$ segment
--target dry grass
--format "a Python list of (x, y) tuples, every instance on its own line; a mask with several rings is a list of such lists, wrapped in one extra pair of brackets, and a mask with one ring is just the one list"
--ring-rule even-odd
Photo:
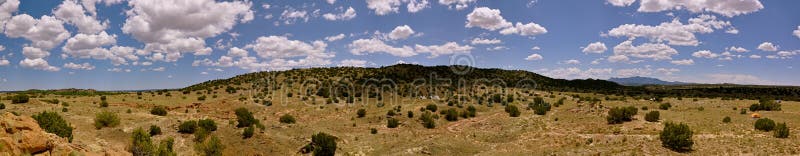
[[(795, 127), (800, 126), (800, 102), (783, 102), (783, 111), (758, 113), (779, 122), (786, 122), (791, 130), (789, 139), (772, 138), (772, 133), (756, 131), (753, 127), (754, 120), (732, 108), (742, 109), (758, 101), (748, 100), (723, 101), (718, 99), (664, 99), (674, 106), (669, 110), (661, 110), (661, 122), (652, 123), (644, 121), (644, 113), (658, 109), (658, 103), (644, 100), (605, 101), (593, 107), (586, 103), (580, 103), (568, 96), (577, 93), (562, 93), (555, 98), (544, 98), (548, 102), (554, 103), (558, 98), (567, 97), (565, 104), (552, 110), (543, 116), (534, 115), (532, 111), (524, 109), (531, 100), (530, 96), (517, 97), (528, 101), (518, 100), (513, 102), (523, 110), (521, 117), (511, 118), (503, 110), (503, 106), (496, 104), (492, 107), (477, 105), (477, 117), (449, 122), (442, 117), (436, 120), (437, 128), (425, 129), (417, 118), (422, 114), (418, 109), (432, 103), (438, 104), (441, 111), (450, 108), (445, 102), (412, 98), (400, 98), (400, 103), (388, 103), (383, 107), (377, 107), (375, 99), (368, 99), (372, 105), (346, 104), (325, 104), (324, 98), (317, 98), (316, 106), (304, 101), (297, 93), (291, 98), (285, 98), (285, 92), (276, 92), (272, 107), (239, 101), (239, 97), (247, 94), (227, 94), (220, 88), (217, 99), (208, 95), (205, 101), (196, 101), (198, 95), (194, 93), (186, 95), (173, 91), (170, 97), (145, 93), (140, 100), (135, 93), (108, 96), (109, 108), (99, 108), (100, 97), (76, 97), (72, 98), (50, 95), (46, 97), (32, 99), (28, 104), (12, 104), (8, 101), (2, 101), (7, 107), (4, 111), (12, 111), (28, 116), (43, 111), (61, 111), (61, 105), (48, 104), (37, 99), (56, 99), (70, 103), (69, 112), (61, 113), (74, 127), (74, 142), (90, 150), (101, 151), (106, 148), (123, 149), (130, 145), (129, 135), (135, 128), (156, 125), (161, 127), (164, 135), (155, 136), (154, 140), (160, 140), (170, 136), (176, 139), (176, 150), (181, 155), (193, 155), (193, 135), (176, 133), (180, 121), (208, 118), (216, 120), (219, 128), (212, 134), (221, 138), (226, 146), (225, 155), (295, 155), (299, 149), (310, 141), (310, 136), (317, 132), (325, 132), (339, 137), (337, 153), (348, 155), (418, 155), (422, 154), (445, 155), (541, 155), (554, 153), (561, 155), (650, 155), (679, 154), (662, 147), (658, 138), (663, 121), (686, 122), (695, 133), (693, 151), (688, 154), (705, 155), (775, 154), (782, 155), (796, 155), (800, 148), (799, 130)], [(258, 129), (252, 138), (242, 139), (241, 134), (243, 129), (235, 127), (236, 117), (232, 111), (240, 107), (248, 108), (266, 128), (262, 130)], [(615, 106), (646, 106), (651, 109), (644, 111), (640, 110), (634, 121), (615, 125), (606, 124), (605, 115), (608, 108)], [(93, 127), (94, 114), (103, 109), (118, 113), (122, 122), (120, 126), (98, 130)], [(397, 117), (402, 124), (397, 128), (386, 128), (386, 112), (399, 105), (403, 106)], [(168, 116), (156, 116), (149, 113), (150, 108), (159, 105), (170, 107)], [(277, 121), (282, 114), (292, 114), (297, 120), (297, 124), (282, 124)], [(360, 108), (366, 108), (368, 114), (363, 118), (356, 118), (356, 111)], [(725, 124), (721, 121), (726, 116), (730, 116), (733, 122)], [(413, 111), (415, 116), (411, 119), (406, 116), (406, 111)], [(377, 128), (378, 134), (370, 134), (370, 128)], [(580, 94), (584, 96), (605, 97), (600, 95)]]

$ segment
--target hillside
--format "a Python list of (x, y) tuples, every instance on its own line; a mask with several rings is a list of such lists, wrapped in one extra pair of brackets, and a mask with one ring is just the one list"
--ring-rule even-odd
[[(671, 85), (625, 86), (611, 81), (595, 79), (572, 80), (556, 79), (528, 71), (478, 68), (462, 66), (426, 66), (407, 64), (399, 64), (380, 68), (340, 67), (297, 69), (285, 71), (269, 71), (249, 73), (233, 77), (228, 79), (212, 80), (197, 84), (181, 89), (187, 91), (210, 90), (214, 88), (228, 87), (232, 84), (256, 84), (250, 87), (277, 86), (281, 83), (291, 83), (313, 80), (320, 85), (314, 89), (326, 88), (332, 90), (334, 85), (351, 84), (355, 92), (363, 92), (364, 88), (376, 85), (386, 85), (390, 79), (396, 89), (406, 91), (415, 86), (425, 85), (429, 88), (447, 89), (453, 90), (465, 85), (472, 86), (489, 85), (518, 88), (525, 88), (548, 91), (573, 92), (593, 93), (632, 96), (640, 98), (685, 97), (715, 98), (756, 99), (767, 98), (800, 101), (800, 87), (786, 86), (724, 85), (704, 85), (682, 84), (675, 82)], [(457, 71), (470, 71), (465, 74), (456, 74), (453, 69)]]
[[(292, 79), (307, 80), (311, 79), (316, 80), (341, 80), (337, 78), (342, 78), (357, 84), (363, 84), (371, 79), (376, 80), (391, 80), (400, 85), (422, 80), (428, 84), (437, 83), (437, 85), (443, 84), (448, 84), (454, 87), (460, 81), (466, 83), (466, 85), (497, 85), (505, 87), (518, 87), (535, 86), (536, 89), (566, 91), (576, 91), (587, 92), (587, 91), (608, 93), (615, 92), (630, 88), (609, 81), (592, 79), (580, 80), (574, 80), (554, 79), (531, 72), (519, 70), (488, 69), (460, 66), (432, 66), (428, 67), (419, 65), (405, 64), (399, 64), (377, 68), (340, 67), (320, 68), (298, 69), (288, 71), (258, 72), (241, 75), (228, 79), (208, 81), (185, 88), (191, 90), (201, 90), (205, 88), (234, 83), (249, 83), (264, 79), (277, 80), (279, 76), (288, 77)], [(457, 70), (468, 70), (467, 74), (458, 74), (453, 72), (452, 68), (460, 68)]]
[(631, 86), (652, 85), (682, 85), (689, 84), (689, 83), (673, 81), (674, 82), (665, 81), (655, 78), (645, 77), (636, 76), (632, 77), (624, 78), (619, 78), (613, 77), (608, 80), (609, 81), (617, 83), (622, 85)]

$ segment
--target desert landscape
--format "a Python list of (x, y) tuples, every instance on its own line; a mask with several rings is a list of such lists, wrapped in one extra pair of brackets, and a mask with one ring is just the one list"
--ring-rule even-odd
[[(352, 87), (364, 93), (342, 92), (324, 86), (348, 77), (355, 80), (360, 72), (382, 74), (375, 70), (398, 71), (429, 71), (437, 68), (408, 65), (397, 65), (378, 69), (348, 68), (306, 69), (281, 72), (263, 72), (244, 75), (224, 80), (215, 80), (181, 89), (126, 92), (107, 92), (74, 89), (68, 90), (34, 91), (2, 94), (4, 107), (3, 127), (13, 127), (12, 121), (46, 112), (57, 113), (72, 129), (71, 137), (49, 137), (39, 142), (58, 142), (56, 145), (45, 144), (40, 147), (14, 143), (14, 133), (0, 140), (7, 140), (2, 149), (12, 155), (51, 152), (55, 155), (82, 153), (89, 155), (130, 155), (136, 145), (134, 134), (137, 129), (144, 130), (155, 148), (164, 140), (171, 140), (171, 151), (178, 155), (200, 155), (217, 150), (223, 155), (281, 155), (304, 154), (303, 149), (312, 142), (312, 134), (324, 133), (335, 137), (335, 153), (343, 155), (605, 155), (654, 155), (669, 154), (724, 155), (775, 154), (795, 155), (800, 149), (795, 126), (800, 123), (796, 117), (800, 111), (800, 105), (794, 101), (780, 101), (779, 110), (750, 110), (753, 104), (760, 105), (760, 100), (754, 99), (683, 97), (660, 97), (637, 95), (621, 95), (482, 85), (452, 90), (433, 85), (413, 88), (423, 88), (412, 95), (397, 90), (411, 84), (400, 84), (376, 94), (362, 87)], [(676, 151), (663, 146), (660, 136), (667, 122), (686, 124), (691, 130), (690, 138), (693, 142), (690, 151)], [(768, 131), (755, 129), (754, 125), (758, 119), (770, 119), (788, 125), (788, 138), (776, 137), (776, 130)], [(183, 132), (183, 122), (211, 120), (215, 130)], [(632, 107), (636, 113), (627, 120), (611, 121), (612, 109)], [(113, 114), (115, 123), (98, 127), (101, 111)], [(10, 98), (24, 94), (30, 97), (26, 103), (13, 103)], [(322, 83), (300, 84), (291, 77), (297, 77), (301, 80), (320, 79)], [(239, 115), (238, 109), (243, 109), (252, 114), (253, 122)], [(218, 146), (208, 146), (211, 138), (217, 138)], [(161, 131), (150, 137), (153, 125)], [(650, 112), (658, 112), (654, 119), (647, 119)], [(538, 102), (547, 106), (540, 114)], [(243, 122), (252, 122), (251, 126), (239, 126)], [(498, 71), (512, 76), (514, 71)], [(199, 123), (194, 129), (205, 129)], [(414, 70), (405, 68), (421, 68), (427, 70)], [(262, 78), (274, 79), (270, 83)], [(246, 136), (249, 127), (252, 131)]]
[(800, 40), (800, 0), (385, 0), (0, 0), (0, 156), (373, 156), (428, 155), (441, 156), (648, 155), (800, 155)]

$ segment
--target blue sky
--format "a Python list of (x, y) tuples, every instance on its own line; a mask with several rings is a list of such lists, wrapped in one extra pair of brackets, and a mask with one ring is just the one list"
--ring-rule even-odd
[(526, 70), (557, 78), (574, 79), (643, 76), (686, 82), (782, 85), (800, 85), (797, 56), (800, 52), (800, 18), (799, 1), (717, 0), (611, 0), (607, 1), (561, 0), (336, 0), (301, 1), (127, 0), (52, 0), (38, 1), (0, 0), (0, 46), (0, 90), (50, 89), (59, 88), (91, 88), (103, 90), (178, 88), (208, 80), (226, 78), (249, 72), (315, 67), (344, 66), (381, 67), (401, 62), (428, 65), (450, 65), (453, 61), (480, 67)]

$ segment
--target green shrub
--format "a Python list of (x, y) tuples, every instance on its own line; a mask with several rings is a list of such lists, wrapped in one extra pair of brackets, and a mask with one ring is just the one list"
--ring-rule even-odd
[(106, 101), (101, 101), (100, 106), (101, 107), (108, 107), (109, 105), (110, 104)]
[(363, 118), (366, 114), (366, 110), (362, 108), (363, 109), (359, 109), (357, 112), (357, 117), (359, 118)]
[(494, 94), (491, 99), (492, 102), (497, 103), (501, 103), (502, 101), (501, 95), (499, 94)]
[(426, 107), (426, 109), (432, 112), (436, 112), (437, 110), (437, 106), (433, 104), (428, 104)]
[(660, 112), (658, 111), (651, 111), (645, 115), (645, 120), (649, 122), (657, 122), (660, 118)]
[(120, 124), (120, 120), (116, 113), (111, 112), (107, 111), (103, 111), (101, 112), (96, 114), (95, 123), (96, 124), (94, 124), (97, 129), (100, 129), (104, 127), (114, 127)]
[(638, 109), (632, 106), (627, 106), (629, 107), (615, 107), (610, 109), (612, 110), (609, 110), (607, 120), (609, 124), (619, 124), (627, 121), (631, 121), (632, 120), (632, 116), (636, 115), (638, 113)]
[[(559, 99), (554, 105), (556, 107), (558, 107), (564, 104), (564, 101), (567, 99), (563, 97)], [(555, 97), (552, 95), (550, 95), (554, 97), (553, 98)]]
[(156, 106), (152, 108), (150, 112), (151, 114), (161, 116), (166, 116), (168, 112), (167, 111), (165, 107), (163, 106)]
[(387, 116), (391, 116), (389, 117), (396, 115), (396, 114), (394, 110), (390, 110), (387, 112)]
[(408, 111), (407, 114), (408, 119), (409, 118), (413, 118), (414, 116), (413, 111)]
[(544, 102), (544, 100), (540, 97), (536, 97), (535, 99), (534, 97), (534, 102), (530, 104), (529, 103), (529, 108), (533, 109), (535, 114), (540, 115), (545, 115), (551, 109), (551, 105), (548, 103)]
[(421, 120), (424, 127), (430, 129), (432, 129), (436, 127), (435, 121), (432, 116), (430, 112), (425, 112), (420, 116), (420, 120)]
[(467, 112), (466, 112), (468, 117), (476, 117), (476, 113), (477, 109), (473, 106), (468, 106), (467, 108)]
[(239, 108), (235, 110), (235, 114), (237, 115), (237, 120), (238, 122), (237, 127), (239, 128), (243, 127), (247, 127), (260, 124), (258, 120), (255, 119), (251, 112), (250, 112), (245, 108)]
[(773, 136), (777, 138), (788, 138), (789, 134), (789, 130), (786, 124), (787, 123), (779, 123), (775, 128), (774, 134)]
[(4, 103), (0, 103), (0, 110), (2, 110), (6, 108), (5, 104)]
[(758, 104), (753, 104), (749, 107), (750, 111), (780, 111), (781, 109), (781, 104), (774, 102), (774, 100), (768, 99), (761, 99)]
[(338, 139), (337, 137), (324, 133), (319, 133), (312, 135), (312, 140), (311, 145), (313, 153), (314, 156), (334, 156), (337, 148), (336, 140)]
[(142, 128), (138, 128), (133, 131), (133, 132), (131, 136), (132, 143), (129, 149), (131, 153), (135, 156), (146, 156), (151, 155), (155, 152), (156, 148), (153, 145), (150, 134), (146, 133)]
[(68, 108), (66, 107), (62, 107), (62, 112), (68, 112)]
[(457, 121), (458, 119), (458, 117), (459, 113), (453, 108), (451, 108), (445, 111), (445, 119), (448, 121)]
[(745, 109), (741, 109), (740, 114), (746, 114), (747, 112), (747, 110)]
[(197, 97), (197, 100), (200, 101), (205, 101), (206, 100), (206, 96), (204, 95), (202, 96)]
[(378, 132), (379, 131), (375, 128), (370, 128), (370, 134), (377, 134)]
[(174, 138), (170, 137), (166, 139), (161, 141), (158, 148), (155, 153), (155, 155), (160, 156), (177, 156), (173, 149), (174, 143)]
[(690, 129), (689, 126), (683, 123), (677, 124), (670, 122), (666, 122), (664, 128), (660, 134), (659, 137), (662, 143), (662, 146), (668, 148), (672, 150), (681, 152), (691, 150), (693, 143), (692, 137), (693, 133)]
[(9, 97), (12, 102), (12, 104), (27, 103), (29, 102), (29, 98), (30, 98), (28, 95), (24, 94), (17, 94), (17, 95)]
[(510, 104), (505, 107), (505, 112), (507, 112), (508, 113), (510, 117), (519, 117), (521, 113), (519, 109), (514, 105)]
[(155, 125), (151, 125), (149, 129), (149, 134), (152, 136), (158, 135), (162, 134), (161, 128)]
[(390, 128), (395, 128), (399, 126), (399, 120), (398, 120), (394, 118), (389, 118), (387, 122), (387, 127)]
[(210, 119), (200, 119), (202, 120), (198, 120), (198, 125), (199, 127), (209, 131), (215, 131), (217, 130), (217, 126), (214, 120)]
[(731, 118), (727, 116), (724, 118), (723, 118), (722, 122), (725, 123), (730, 123), (731, 122)]
[(279, 120), (281, 122), (279, 123), (292, 124), (296, 122), (296, 121), (294, 117), (288, 114), (285, 114), (281, 116)]
[(194, 133), (197, 129), (198, 126), (197, 121), (191, 120), (187, 121), (185, 121), (180, 124), (178, 128), (178, 132), (180, 133), (189, 134)]
[(244, 139), (251, 138), (254, 134), (254, 130), (255, 130), (254, 126), (249, 126), (251, 127), (248, 127), (244, 129), (242, 134)]
[(71, 142), (73, 137), (72, 132), (73, 128), (69, 126), (69, 123), (61, 117), (58, 113), (54, 112), (49, 112), (45, 111), (38, 114), (32, 116), (37, 122), (40, 128), (44, 129), (46, 132), (55, 134), (60, 137), (67, 138)]
[(39, 101), (41, 101), (52, 104), (58, 104), (59, 102), (59, 100), (57, 99), (42, 99)]
[(670, 103), (663, 103), (659, 105), (659, 109), (663, 110), (667, 110), (672, 107)]
[(198, 143), (200, 143), (206, 140), (206, 138), (210, 135), (210, 131), (203, 129), (205, 128), (198, 127), (193, 134), (194, 136), (194, 141)]
[(210, 138), (201, 143), (199, 143), (195, 145), (195, 149), (201, 153), (206, 156), (222, 156), (222, 152), (225, 148), (224, 143), (223, 145), (221, 141), (218, 137), (214, 136), (210, 136)]
[(107, 99), (107, 97), (106, 96), (102, 96), (100, 97), (101, 101), (106, 101)]
[(772, 120), (768, 118), (760, 118), (762, 119), (758, 119), (755, 123), (755, 129), (763, 131), (770, 131), (774, 129), (775, 127), (775, 122)]
[(641, 110), (647, 110), (650, 109), (646, 106), (643, 106), (642, 105)]

